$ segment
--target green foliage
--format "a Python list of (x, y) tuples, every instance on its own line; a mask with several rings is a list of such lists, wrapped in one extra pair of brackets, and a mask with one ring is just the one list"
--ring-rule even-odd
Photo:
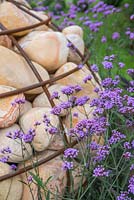
[(119, 6), (123, 0), (103, 0), (104, 2), (110, 5)]

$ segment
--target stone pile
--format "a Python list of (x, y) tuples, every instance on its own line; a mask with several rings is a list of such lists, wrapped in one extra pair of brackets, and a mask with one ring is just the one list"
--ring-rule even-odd
[[(33, 152), (40, 156), (40, 152), (44, 151), (41, 156), (46, 156), (51, 154), (64, 146), (63, 136), (61, 133), (49, 134), (43, 121), (44, 113), (50, 120), (53, 127), (60, 128), (61, 119), (66, 131), (70, 128), (69, 113), (67, 110), (60, 113), (61, 118), (60, 119), (51, 113), (51, 105), (46, 95), (41, 87), (20, 94), (4, 98), (0, 98), (0, 159), (4, 162), (0, 162), (0, 176), (10, 173), (12, 164), (16, 164), (20, 168), (31, 162)], [(78, 26), (71, 26), (67, 27), (61, 32), (55, 32), (46, 25), (42, 25), (42, 26), (13, 34), (21, 47), (29, 57), (43, 81), (49, 80), (51, 77), (55, 77), (71, 70), (75, 68), (80, 61), (80, 57), (73, 51), (69, 49), (68, 40), (72, 42), (79, 50), (83, 55), (85, 47), (83, 39), (83, 30)], [(39, 82), (35, 75), (23, 57), (13, 44), (8, 36), (6, 35), (0, 37), (0, 93), (3, 93), (22, 88)], [(69, 85), (79, 85), (83, 88), (82, 91), (76, 93), (75, 96), (90, 95), (90, 100), (97, 96), (97, 92), (94, 92), (94, 88), (99, 86), (93, 77), (91, 80), (86, 83), (83, 82), (84, 77), (91, 74), (86, 65), (81, 69), (73, 73), (72, 74), (57, 81), (51, 85), (46, 85), (51, 96), (56, 90), (60, 96), (60, 99), (54, 99), (54, 102), (57, 107), (61, 102), (68, 101), (67, 96), (61, 93), (62, 87)], [(48, 189), (52, 190), (51, 199), (54, 199), (54, 196), (58, 188), (59, 198), (60, 199), (65, 190), (67, 179), (65, 171), (61, 170), (63, 162), (60, 156), (39, 167), (39, 173), (44, 184), (51, 175), (52, 177), (48, 183)], [(21, 10), (12, 3), (4, 1), (0, 5), (0, 22), (8, 29), (14, 29), (35, 24), (39, 21)], [(21, 181), (27, 181), (26, 173), (21, 175), (0, 182), (0, 200), (28, 200), (33, 199), (27, 185), (21, 183)], [(79, 118), (73, 118), (72, 124), (73, 128), (77, 123), (77, 122), (85, 117), (84, 112), (79, 106), (72, 109), (72, 113), (78, 113)], [(25, 141), (18, 139), (18, 136), (26, 135), (29, 131), (35, 130), (35, 135), (31, 144)], [(76, 171), (73, 172), (75, 191), (78, 187), (79, 181), (78, 171), (80, 171), (78, 162), (76, 165)], [(48, 18), (48, 16), (42, 12), (39, 12), (31, 10), (32, 13), (44, 20)], [(31, 188), (35, 197), (35, 200), (38, 199), (38, 189), (36, 185), (32, 183)], [(90, 119), (93, 114), (93, 110), (86, 104), (86, 111)], [(18, 1), (23, 3), (30, 7), (27, 2), (18, 0)], [(7, 158), (7, 164), (2, 160)], [(42, 198), (45, 199), (45, 198), (41, 192)], [(30, 171), (34, 173), (34, 169)]]

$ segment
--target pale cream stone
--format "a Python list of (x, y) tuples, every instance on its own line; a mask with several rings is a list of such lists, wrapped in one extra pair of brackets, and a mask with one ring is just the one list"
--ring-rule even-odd
[[(0, 46), (0, 85), (5, 85), (14, 87), (18, 89), (24, 87), (34, 84), (39, 82), (35, 76), (33, 72), (30, 67), (23, 58), (16, 53), (2, 46)], [(34, 65), (36, 69), (44, 81), (49, 79), (49, 77), (48, 73), (43, 67), (38, 64), (33, 62)], [(31, 90), (25, 93), (33, 94), (37, 94), (42, 92), (43, 91), (42, 88), (36, 88), (38, 89)]]
[[(59, 122), (58, 117), (51, 114), (50, 113), (51, 109), (47, 107), (44, 108), (38, 107), (30, 109), (28, 112), (27, 112), (21, 117), (19, 122), (21, 127), (25, 134), (26, 133), (27, 133), (30, 128), (35, 128), (35, 129), (36, 130), (36, 134), (32, 143), (35, 150), (38, 151), (42, 151), (46, 149), (50, 144), (53, 141), (54, 135), (49, 134), (46, 130), (47, 126), (43, 123), (43, 115), (44, 117), (45, 113), (50, 120), (50, 121), (53, 126), (58, 128), (59, 124)], [(41, 123), (39, 126), (35, 127), (35, 124), (37, 121)]]
[[(21, 99), (25, 99), (24, 95), (22, 93), (17, 95), (7, 97), (5, 98), (0, 98), (0, 128), (5, 128), (10, 126), (16, 122), (19, 116), (21, 107), (22, 105), (17, 104), (13, 105), (11, 104), (16, 101), (14, 100)], [(1, 85), (0, 86), (0, 94), (3, 93), (9, 92), (15, 90), (15, 88), (7, 86)]]
[[(72, 42), (73, 45), (75, 45), (75, 47), (79, 50), (82, 55), (84, 54), (84, 48), (85, 48), (83, 39), (78, 35), (74, 34), (67, 34), (66, 37), (70, 42)], [(77, 63), (78, 65), (81, 61), (81, 58), (79, 56), (75, 51), (75, 50), (70, 49), (69, 52), (68, 61)]]
[[(51, 86), (48, 89), (51, 95), (53, 94), (53, 92), (57, 91), (59, 95), (59, 99), (53, 99), (54, 102), (57, 107), (59, 104), (68, 100), (66, 95), (62, 94), (61, 89), (62, 91), (62, 88), (66, 87), (59, 84), (55, 84)], [(51, 105), (45, 93), (43, 93), (39, 95), (34, 99), (33, 103), (33, 107), (51, 107)], [(67, 113), (66, 109), (65, 111), (62, 111), (60, 115), (61, 116), (65, 116)]]
[[(82, 88), (82, 90), (80, 92), (76, 93), (76, 96), (83, 96), (87, 95), (92, 99), (96, 97), (97, 97), (97, 95), (94, 91), (95, 88), (98, 87), (99, 87), (90, 71), (84, 66), (83, 68), (63, 78), (55, 82), (63, 85), (77, 85), (77, 84), (81, 86)], [(77, 65), (71, 62), (69, 62), (65, 64), (56, 71), (55, 76), (56, 77), (60, 75), (70, 71), (77, 67)], [(92, 79), (86, 83), (85, 84), (83, 80), (87, 75), (91, 75), (92, 77)], [(100, 80), (99, 76), (96, 74), (97, 75), (99, 80)]]
[[(8, 47), (6, 48), (11, 48), (12, 47), (12, 43), (10, 39), (7, 35), (3, 35), (1, 36), (0, 37), (0, 45), (3, 46)], [(0, 33), (2, 31), (0, 28)]]
[[(59, 32), (51, 32), (37, 31), (33, 31), (33, 32), (29, 34), (20, 40), (19, 43), (25, 52), (26, 52), (30, 59), (40, 64), (49, 72), (53, 72), (65, 63), (66, 63), (69, 51), (69, 49), (67, 46), (67, 40), (63, 34)], [(33, 50), (34, 48), (34, 52)]]
[(28, 101), (25, 101), (24, 105), (23, 103), (20, 109), (20, 117), (24, 114), (29, 110), (32, 108), (32, 103)]
[(77, 25), (73, 25), (71, 26), (65, 27), (62, 31), (64, 35), (73, 34), (75, 34), (81, 37), (82, 39), (83, 37), (83, 31), (81, 27)]
[[(32, 13), (43, 20), (47, 20), (48, 18), (48, 16), (42, 11), (37, 11), (31, 10), (30, 12)], [(33, 31), (50, 31), (49, 27), (48, 26), (44, 24), (45, 25), (38, 26), (40, 27), (33, 28)], [(33, 24), (41, 22), (37, 19), (35, 18), (34, 18), (32, 18), (33, 22)]]
[(24, 160), (28, 160), (32, 155), (32, 149), (30, 145), (30, 144), (24, 142), (24, 140), (22, 143), (20, 139), (12, 139), (6, 136), (8, 133), (12, 133), (12, 135), (15, 131), (20, 130), (20, 127), (16, 124), (12, 125), (11, 127), (3, 129), (0, 129), (0, 150), (1, 150), (8, 147), (10, 148), (12, 152), (10, 153), (5, 153), (7, 154), (0, 153), (0, 157), (9, 156), (8, 162), (18, 163), (23, 161)]
[[(21, 200), (22, 195), (23, 191), (23, 184), (19, 181), (21, 181), (21, 177), (20, 176), (16, 176), (12, 178), (10, 178), (8, 179), (0, 182), (0, 200)], [(0, 176), (3, 176), (9, 173), (10, 173), (14, 172), (11, 170), (9, 165), (5, 163), (1, 163), (0, 161)]]
[(29, 3), (27, 2), (29, 1), (23, 0), (16, 0), (16, 2), (18, 2), (31, 9), (31, 7)]
[[(9, 2), (4, 1), (4, 2), (0, 4), (0, 22), (8, 29), (14, 29), (23, 27), (27, 26), (32, 25), (32, 23), (28, 14), (27, 14), (18, 8), (13, 4)], [(26, 31), (15, 33), (14, 35), (20, 36), (25, 34), (29, 32), (31, 30), (26, 30)]]
[[(42, 200), (46, 200), (45, 196), (46, 195), (48, 190), (50, 190), (51, 194), (50, 195), (50, 200), (54, 200), (56, 199), (61, 200), (62, 198), (63, 193), (64, 193), (67, 182), (66, 171), (62, 170), (62, 166), (63, 162), (59, 157), (56, 158), (46, 163), (41, 165), (37, 168), (39, 172), (39, 176), (42, 180), (44, 184), (47, 182), (48, 178), (50, 178), (50, 179), (46, 185), (46, 194), (44, 194), (43, 190), (41, 189), (40, 193), (42, 197)], [(25, 184), (24, 186), (24, 190), (22, 200), (32, 200), (32, 196), (30, 192), (28, 187)], [(30, 184), (35, 200), (39, 199), (38, 198), (38, 189), (36, 184), (31, 183), (31, 186)], [(23, 181), (27, 181), (25, 174), (22, 174)], [(35, 170), (31, 170), (31, 173), (32, 171), (35, 175)], [(44, 153), (44, 156), (46, 156), (46, 153)]]
[[(39, 20), (23, 11), (17, 7), (13, 4), (9, 2), (4, 1), (4, 2), (0, 4), (0, 22), (8, 29), (13, 29), (20, 28), (32, 25), (40, 22)], [(44, 20), (48, 19), (48, 16), (42, 12), (35, 11), (33, 10), (29, 10), (31, 13), (43, 20)], [(21, 36), (26, 34), (27, 33), (34, 29), (30, 29), (28, 30), (27, 30), (15, 33), (13, 35), (17, 36)], [(33, 28), (35, 29), (33, 30), (48, 30), (48, 26), (44, 24), (44, 25), (41, 26), (37, 28)], [(19, 2), (27, 6), (28, 7), (30, 7), (28, 3), (24, 0), (16, 0)], [(10, 12), (7, 12), (7, 10), (10, 10)]]

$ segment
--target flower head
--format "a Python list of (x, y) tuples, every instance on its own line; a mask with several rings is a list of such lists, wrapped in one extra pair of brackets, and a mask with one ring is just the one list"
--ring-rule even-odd
[(98, 165), (93, 171), (93, 176), (96, 177), (104, 177), (104, 176), (108, 177), (110, 172), (111, 171), (106, 170), (102, 165)]
[(80, 152), (76, 149), (72, 148), (69, 148), (65, 150), (64, 153), (64, 157), (67, 158), (76, 158), (78, 156), (78, 152)]
[(106, 36), (102, 36), (101, 41), (102, 43), (106, 43), (107, 41), (107, 40)]
[(119, 39), (120, 38), (120, 34), (118, 32), (114, 32), (112, 35), (112, 39), (115, 40)]
[(51, 114), (55, 115), (59, 115), (61, 112), (62, 111), (60, 107), (58, 106), (54, 106), (51, 110)]
[(73, 162), (64, 161), (63, 165), (62, 166), (63, 170), (68, 170), (73, 169)]
[(132, 175), (129, 180), (128, 191), (130, 193), (134, 194), (134, 175)]

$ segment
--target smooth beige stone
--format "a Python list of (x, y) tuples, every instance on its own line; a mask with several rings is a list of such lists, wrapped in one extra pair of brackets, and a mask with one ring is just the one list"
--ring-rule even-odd
[(58, 128), (59, 124), (59, 122), (58, 117), (51, 114), (50, 113), (51, 109), (47, 107), (43, 108), (37, 107), (38, 108), (33, 108), (31, 109), (27, 112), (21, 117), (19, 122), (21, 127), (25, 134), (26, 133), (27, 133), (30, 128), (35, 128), (35, 122), (37, 122), (37, 121), (41, 123), (41, 125), (37, 126), (36, 129), (36, 134), (32, 143), (35, 150), (38, 151), (42, 151), (46, 149), (50, 144), (53, 141), (54, 135), (49, 134), (45, 129), (48, 127), (43, 123), (43, 116), (46, 114), (50, 120), (51, 124), (56, 127)]
[(16, 0), (16, 2), (18, 2), (24, 5), (25, 6), (26, 6), (31, 9), (31, 7), (29, 3), (27, 2), (29, 1), (23, 0)]
[[(20, 56), (14, 52), (2, 46), (0, 46), (0, 85), (5, 85), (14, 87), (19, 89), (20, 88), (28, 86), (39, 82), (35, 76), (33, 72), (24, 59)], [(44, 81), (49, 79), (49, 77), (48, 73), (43, 67), (38, 64), (33, 62), (34, 65), (36, 69), (37, 70)], [(38, 89), (31, 90), (25, 93), (33, 94), (37, 94), (42, 92), (43, 91), (42, 88), (36, 88)]]
[[(9, 2), (4, 1), (4, 2), (0, 4), (0, 22), (8, 29), (14, 29), (23, 27), (27, 26), (32, 25), (32, 21), (30, 20), (30, 16), (18, 8), (13, 4)], [(14, 35), (19, 36), (23, 35), (29, 32), (31, 30), (28, 30), (20, 32), (14, 34)]]
[[(54, 200), (56, 199), (61, 200), (62, 198), (63, 193), (64, 193), (67, 182), (66, 171), (62, 170), (62, 166), (63, 162), (60, 158), (61, 157), (58, 157), (44, 164), (39, 166), (38, 168), (39, 172), (39, 177), (42, 178), (43, 183), (45, 184), (49, 177), (52, 177), (48, 182), (46, 185), (47, 188), (46, 189), (51, 191), (54, 194), (50, 194), (50, 200)], [(30, 192), (28, 187), (25, 184), (24, 186), (24, 190), (22, 200), (32, 200), (32, 196)], [(36, 185), (32, 183), (30, 184), (35, 200), (38, 200), (38, 190), (37, 185)], [(42, 197), (42, 200), (46, 200), (44, 192), (43, 193), (42, 188), (40, 192), (40, 193)], [(27, 180), (25, 174), (22, 174), (23, 181), (27, 182)], [(35, 170), (31, 170), (34, 174), (35, 174)], [(58, 194), (58, 198), (57, 196)], [(45, 156), (45, 153), (44, 154)], [(47, 192), (46, 193), (47, 195)]]
[(81, 37), (82, 39), (83, 37), (83, 31), (81, 27), (77, 25), (73, 25), (71, 26), (65, 27), (62, 31), (64, 35), (73, 34), (75, 34)]
[[(57, 91), (59, 95), (60, 98), (58, 99), (53, 99), (54, 102), (57, 107), (61, 102), (64, 102), (68, 100), (66, 95), (62, 94), (61, 89), (62, 91), (62, 88), (66, 87), (59, 84), (55, 84), (51, 86), (48, 89), (51, 95), (53, 94), (53, 92)], [(51, 107), (50, 103), (45, 93), (43, 93), (39, 95), (34, 99), (33, 103), (33, 107)], [(65, 116), (67, 113), (66, 109), (65, 111), (62, 111), (60, 115), (61, 116)]]
[[(39, 21), (39, 20), (23, 11), (15, 6), (15, 5), (9, 2), (4, 1), (4, 2), (0, 4), (0, 22), (8, 29), (14, 29), (23, 27), (32, 25), (40, 22)], [(17, 36), (21, 36), (26, 34), (30, 32), (32, 31), (30, 30), (48, 30), (48, 26), (44, 24), (45, 25), (40, 26), (36, 28), (30, 29), (28, 30), (15, 33), (13, 35)], [(43, 20), (44, 20), (48, 19), (48, 16), (42, 12), (35, 11), (33, 10), (29, 10), (30, 12), (38, 17), (39, 17)], [(30, 8), (30, 5), (24, 0), (16, 0), (19, 2), (25, 5)], [(7, 10), (10, 10), (10, 12), (7, 12)]]
[[(6, 48), (11, 48), (12, 47), (12, 43), (10, 39), (7, 35), (3, 35), (1, 36), (0, 37), (0, 45), (3, 46), (8, 47)], [(0, 28), (0, 33), (2, 31)]]
[[(87, 95), (92, 99), (96, 97), (97, 97), (97, 95), (94, 91), (95, 87), (99, 87), (90, 71), (84, 66), (83, 68), (75, 72), (68, 76), (57, 81), (55, 82), (63, 85), (79, 85), (83, 88), (82, 91), (79, 92), (75, 95), (78, 96), (83, 96)], [(55, 74), (55, 77), (70, 71), (77, 67), (77, 65), (71, 62), (68, 62), (58, 69)], [(91, 75), (92, 77), (92, 79), (86, 83), (83, 82), (83, 80), (87, 75)], [(100, 80), (100, 77), (96, 74), (97, 75), (99, 80)]]
[[(24, 95), (22, 93), (17, 95), (7, 97), (5, 98), (0, 98), (0, 128), (5, 128), (10, 126), (16, 122), (19, 116), (21, 107), (23, 105), (15, 104), (17, 105), (12, 105), (13, 102), (18, 99), (25, 99)], [(0, 94), (3, 93), (4, 93), (15, 90), (15, 88), (7, 86), (1, 85), (0, 86)]]
[(29, 34), (20, 40), (19, 43), (25, 52), (26, 52), (30, 59), (40, 64), (49, 72), (53, 72), (65, 63), (66, 63), (69, 51), (69, 49), (67, 46), (67, 41), (65, 37), (62, 33), (58, 32), (51, 32), (37, 31), (33, 31), (33, 32)]
[(24, 105), (23, 103), (20, 110), (20, 117), (24, 114), (29, 110), (32, 108), (32, 103), (28, 101), (25, 101)]
[[(11, 127), (3, 129), (0, 129), (0, 149), (1, 151), (4, 147), (5, 148), (9, 147), (11, 149), (12, 153), (8, 153), (6, 154), (0, 153), (0, 157), (2, 157), (6, 155), (7, 156), (9, 156), (8, 162), (18, 163), (23, 161), (24, 160), (28, 160), (32, 155), (32, 149), (30, 145), (30, 144), (24, 142), (23, 140), (22, 144), (20, 139), (15, 139), (15, 140), (10, 138), (5, 135), (10, 132), (13, 133), (14, 133), (14, 131), (20, 130), (20, 127), (16, 124), (12, 125)], [(23, 150), (23, 155), (22, 152), (22, 148)]]
[[(23, 191), (23, 184), (20, 182), (21, 178), (20, 176), (15, 176), (15, 177), (7, 179), (8, 180), (2, 181), (0, 183), (0, 200), (21, 200), (22, 195)], [(1, 163), (0, 161), (0, 176), (6, 175), (6, 174), (14, 172), (9, 168), (11, 167), (7, 164), (5, 163)]]
[[(67, 34), (66, 37), (69, 41), (73, 43), (78, 50), (79, 50), (82, 55), (84, 54), (84, 48), (85, 48), (83, 39), (78, 35), (76, 34)], [(70, 47), (68, 58), (68, 62), (73, 62), (79, 64), (81, 62), (81, 58), (79, 56), (75, 51), (76, 50), (72, 50)]]
[[(30, 12), (34, 14), (38, 17), (42, 19), (43, 20), (47, 20), (48, 18), (48, 16), (42, 11), (35, 11), (31, 10)], [(33, 27), (33, 31), (50, 31), (49, 27), (48, 26), (44, 24), (44, 25), (34, 28)], [(33, 18), (33, 24), (38, 23), (39, 23), (39, 20), (35, 18)]]

